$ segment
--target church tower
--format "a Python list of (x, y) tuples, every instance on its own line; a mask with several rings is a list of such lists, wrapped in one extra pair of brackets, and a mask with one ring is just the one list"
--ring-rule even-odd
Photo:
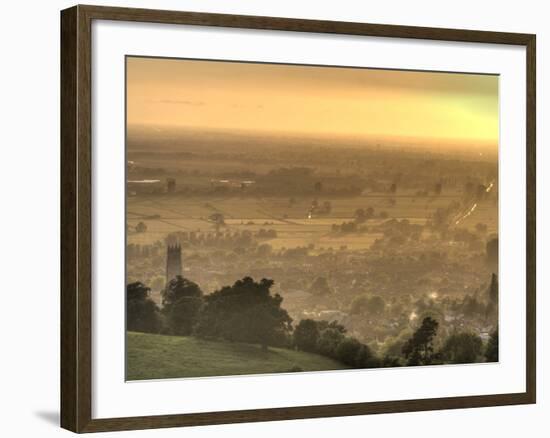
[(182, 268), (181, 247), (179, 243), (176, 243), (172, 245), (168, 244), (167, 246), (166, 265), (166, 286), (173, 279), (178, 275), (182, 275)]

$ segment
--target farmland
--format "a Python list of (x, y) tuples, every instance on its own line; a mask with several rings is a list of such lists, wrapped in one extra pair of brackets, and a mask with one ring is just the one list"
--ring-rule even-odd
[[(460, 200), (461, 193), (456, 193), (445, 196), (424, 199), (411, 195), (402, 195), (391, 197), (384, 195), (370, 195), (331, 200), (332, 210), (330, 214), (319, 217), (307, 218), (312, 199), (308, 198), (298, 199), (290, 206), (288, 198), (275, 197), (267, 198), (246, 197), (213, 199), (187, 198), (167, 195), (157, 196), (129, 197), (127, 203), (127, 221), (131, 228), (145, 220), (147, 224), (147, 233), (129, 233), (128, 243), (151, 244), (158, 240), (162, 240), (170, 233), (180, 231), (209, 232), (214, 228), (207, 218), (215, 211), (225, 215), (225, 230), (236, 231), (248, 230), (254, 232), (267, 227), (277, 230), (277, 237), (266, 242), (276, 249), (313, 245), (319, 248), (337, 248), (344, 246), (353, 250), (368, 249), (380, 234), (372, 233), (357, 235), (334, 235), (331, 231), (332, 224), (354, 220), (354, 212), (360, 207), (372, 207), (378, 211), (386, 211), (390, 217), (400, 220), (407, 219), (412, 223), (424, 225), (436, 209), (446, 207), (450, 202)], [(473, 229), (478, 222), (487, 224), (489, 232), (497, 232), (497, 216), (494, 211), (494, 204), (489, 202), (479, 204), (476, 212), (463, 222), (461, 226)], [(375, 226), (384, 220), (374, 219), (370, 223)], [(393, 199), (396, 205), (389, 205), (388, 199)]]
[[(389, 142), (382, 147), (379, 143), (342, 138), (324, 139), (301, 137), (259, 137), (252, 133), (197, 132), (193, 131), (153, 132), (138, 127), (129, 131), (126, 212), (127, 240), (127, 282), (141, 281), (151, 288), (151, 297), (161, 306), (161, 292), (165, 285), (166, 245), (171, 242), (181, 243), (184, 276), (197, 283), (206, 295), (247, 276), (274, 279), (274, 291), (283, 297), (284, 306), (295, 321), (305, 318), (340, 320), (352, 335), (381, 351), (389, 350), (425, 313), (437, 314), (443, 333), (468, 327), (480, 335), (494, 328), (481, 316), (470, 316), (470, 310), (484, 301), (491, 274), (497, 271), (498, 231), (498, 172), (496, 156), (483, 149), (439, 149)], [(382, 314), (359, 308), (357, 302), (379, 296), (384, 304)]]

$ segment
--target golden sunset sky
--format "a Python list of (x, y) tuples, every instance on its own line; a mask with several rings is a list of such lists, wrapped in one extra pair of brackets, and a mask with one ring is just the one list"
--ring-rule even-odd
[(326, 135), (347, 135), (360, 137), (424, 139), (428, 141), (449, 141), (497, 147), (499, 126), (498, 113), (498, 76), (484, 75), (326, 67), (293, 66), (287, 65), (127, 57), (127, 125), (170, 126), (263, 131), (274, 133), (296, 133)]

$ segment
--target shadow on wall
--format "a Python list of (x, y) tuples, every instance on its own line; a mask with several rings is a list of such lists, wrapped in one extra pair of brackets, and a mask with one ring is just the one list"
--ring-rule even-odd
[(58, 411), (39, 411), (35, 412), (36, 417), (37, 417), (45, 422), (55, 426), (59, 426), (60, 422), (60, 416)]

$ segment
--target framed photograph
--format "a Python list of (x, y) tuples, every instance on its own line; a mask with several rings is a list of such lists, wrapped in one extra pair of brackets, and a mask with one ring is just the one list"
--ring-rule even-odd
[(535, 299), (535, 35), (511, 33), (87, 6), (76, 6), (61, 12), (61, 139), (62, 158), (61, 423), (75, 433), (536, 403)]

